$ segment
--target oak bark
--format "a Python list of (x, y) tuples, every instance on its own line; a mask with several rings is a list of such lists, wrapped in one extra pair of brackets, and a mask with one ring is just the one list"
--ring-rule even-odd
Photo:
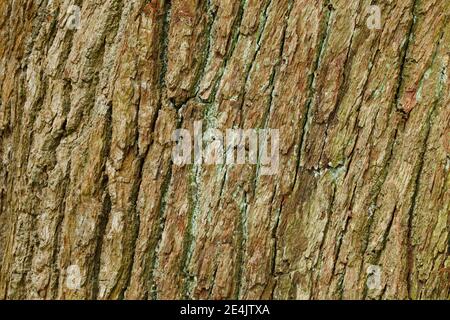
[[(0, 299), (15, 299), (446, 299), (450, 298), (450, 96), (448, 74), (450, 54), (450, 1), (440, 0), (295, 0), (0, 0)], [(173, 165), (171, 135), (176, 128), (191, 128), (196, 120), (223, 131), (231, 127), (280, 129), (280, 168), (276, 175), (261, 176), (256, 165)], [(375, 3), (382, 12), (381, 29), (369, 29), (366, 22)], [(68, 28), (70, 6), (81, 8), (78, 28)], [(379, 268), (380, 282), (375, 288), (367, 284), (374, 267)], [(77, 272), (76, 289), (67, 281)]]

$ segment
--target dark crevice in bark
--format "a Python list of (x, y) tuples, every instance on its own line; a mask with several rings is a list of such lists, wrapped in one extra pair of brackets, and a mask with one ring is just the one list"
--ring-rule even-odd
[(188, 270), (189, 264), (191, 262), (192, 254), (196, 244), (195, 240), (197, 235), (195, 233), (199, 210), (200, 183), (199, 179), (201, 170), (201, 166), (197, 165), (193, 165), (190, 174), (189, 199), (190, 207), (188, 222), (188, 226), (183, 244), (183, 252), (180, 266), (180, 273), (184, 276), (183, 283), (183, 295), (184, 299), (192, 299), (192, 286), (194, 281), (195, 275), (191, 275)]
[(209, 289), (208, 298), (208, 300), (211, 300), (212, 295), (214, 287), (215, 287), (215, 283), (218, 269), (218, 266), (216, 266), (212, 276), (212, 280), (211, 285)]
[[(137, 202), (139, 194), (140, 187), (142, 180), (142, 173), (144, 161), (145, 158), (139, 161), (138, 176), (135, 177), (130, 197), (131, 208), (128, 214), (130, 216), (130, 220), (128, 222), (129, 226), (126, 237), (128, 239), (129, 247), (129, 252), (125, 252), (126, 257), (124, 259), (123, 281), (122, 285), (119, 280), (116, 285), (121, 285), (118, 296), (121, 300), (125, 298), (125, 294), (128, 287), (131, 281), (131, 274), (134, 262), (136, 246), (137, 241), (139, 234), (140, 223), (140, 219), (139, 215), (137, 211)], [(116, 291), (115, 288), (112, 292)], [(136, 153), (138, 152), (136, 149)]]
[[(93, 263), (89, 266), (93, 270), (89, 272), (93, 274), (90, 278), (88, 275), (89, 282), (90, 280), (93, 285), (91, 299), (97, 299), (99, 291), (99, 280), (100, 264), (103, 241), (103, 238), (105, 233), (109, 218), (111, 210), (111, 199), (108, 192), (105, 191), (103, 203), (103, 208), (100, 216), (99, 217), (97, 231), (97, 242), (93, 259)], [(107, 184), (107, 179), (105, 183)]]
[[(24, 299), (26, 295), (25, 289), (28, 276), (31, 269), (32, 260), (35, 252), (36, 240), (36, 224), (38, 213), (35, 208), (35, 205), (39, 200), (38, 194), (36, 190), (46, 186), (47, 181), (38, 181), (36, 177), (32, 176), (30, 180), (28, 170), (35, 132), (34, 127), (38, 115), (41, 110), (48, 86), (48, 78), (43, 76), (43, 71), (41, 71), (40, 76), (43, 80), (39, 89), (39, 95), (32, 104), (29, 116), (24, 118), (27, 120), (23, 128), (25, 132), (21, 135), (20, 140), (22, 147), (23, 145), (21, 163), (25, 164), (20, 168), (25, 171), (19, 174), (27, 183), (28, 193), (26, 196), (29, 202), (27, 207), (19, 209), (16, 218), (16, 223), (22, 224), (21, 215), (26, 215), (26, 219), (29, 219), (27, 227), (29, 229), (26, 235), (27, 237), (26, 243), (27, 251), (24, 257), (20, 257), (23, 270), (21, 274), (20, 280), (16, 281), (20, 288), (15, 298), (20, 299)], [(13, 239), (13, 247), (16, 242)], [(8, 270), (14, 273), (14, 270)], [(10, 277), (8, 286), (11, 280)]]
[(154, 300), (156, 300), (158, 296), (157, 288), (155, 280), (155, 274), (161, 241), (164, 230), (165, 220), (165, 213), (167, 206), (167, 201), (168, 193), (172, 178), (172, 167), (173, 163), (171, 162), (169, 166), (169, 170), (166, 177), (162, 187), (162, 194), (160, 199), (159, 208), (159, 214), (157, 218), (159, 221), (154, 239), (155, 239), (154, 247), (149, 249), (150, 254), (151, 252), (150, 268), (148, 282), (148, 289), (147, 298)]
[[(286, 38), (286, 33), (288, 25), (290, 19), (293, 6), (293, 1), (289, 1), (287, 11), (285, 17), (285, 22), (283, 27), (279, 55), (278, 60), (272, 71), (268, 86), (270, 89), (268, 105), (263, 115), (262, 120), (260, 127), (267, 129), (269, 121), (273, 103), (275, 88), (275, 81), (277, 78), (280, 67), (283, 60), (283, 56)], [(256, 192), (257, 184), (258, 183), (261, 163), (260, 162), (260, 155), (258, 152), (258, 159), (254, 177), (253, 178), (253, 196)], [(245, 117), (242, 115), (242, 119)]]
[(209, 98), (210, 99), (204, 100), (200, 98), (201, 102), (211, 104), (213, 104), (216, 99), (216, 97), (224, 72), (225, 71), (229, 61), (233, 54), (241, 34), (240, 29), (243, 17), (244, 10), (248, 0), (240, 0), (240, 5), (237, 17), (232, 27), (232, 37), (228, 52), (223, 61), (220, 73), (215, 81), (214, 85), (211, 87), (213, 88)]
[[(187, 231), (186, 239), (184, 241), (184, 251), (182, 257), (181, 268), (181, 272), (184, 276), (183, 284), (184, 296), (185, 299), (192, 299), (193, 289), (194, 276), (190, 275), (188, 269), (192, 256), (192, 252), (195, 246), (195, 239), (196, 235), (193, 234), (194, 226), (198, 218), (199, 202), (200, 178), (202, 170), (201, 165), (193, 165), (191, 175), (191, 185), (189, 194), (191, 210), (190, 209), (189, 225)], [(198, 96), (201, 82), (205, 73), (208, 62), (211, 56), (211, 44), (212, 28), (216, 18), (217, 12), (213, 7), (210, 0), (206, 0), (206, 10), (208, 11), (209, 19), (206, 28), (205, 33), (207, 36), (206, 47), (202, 58), (203, 60), (200, 67), (200, 71), (196, 79), (194, 89), (195, 94), (182, 103), (184, 107), (190, 99)], [(199, 102), (202, 103), (202, 99), (198, 97)]]
[(98, 297), (99, 287), (99, 275), (101, 263), (101, 256), (104, 237), (111, 211), (112, 204), (108, 189), (109, 178), (106, 172), (106, 159), (108, 159), (110, 154), (112, 139), (112, 105), (110, 104), (104, 121), (105, 121), (104, 144), (102, 152), (104, 161), (102, 169), (102, 179), (100, 189), (100, 193), (102, 196), (102, 211), (98, 218), (96, 231), (97, 239), (92, 263), (88, 267), (93, 270), (88, 270), (92, 275), (87, 277), (93, 285), (92, 290), (92, 299), (96, 299)]
[[(352, 54), (354, 35), (355, 37), (355, 32), (357, 28), (357, 23), (355, 20), (355, 24), (352, 31), (350, 40), (342, 70), (342, 74), (341, 75), (342, 79), (339, 84), (338, 95), (332, 111), (331, 112), (326, 123), (326, 126), (324, 134), (323, 144), (321, 152), (319, 159), (319, 165), (322, 163), (323, 153), (327, 143), (328, 135), (329, 124), (333, 122), (337, 114), (343, 98), (347, 92), (349, 85), (349, 76), (351, 64), (354, 54)], [(358, 8), (358, 12), (361, 10)], [(332, 164), (335, 165), (340, 165), (338, 164)]]
[[(313, 63), (310, 69), (307, 91), (308, 92), (308, 96), (305, 108), (305, 112), (301, 122), (301, 127), (300, 140), (298, 146), (297, 157), (297, 161), (294, 178), (291, 191), (295, 189), (299, 172), (301, 168), (301, 153), (306, 137), (306, 131), (308, 124), (308, 120), (311, 116), (311, 107), (315, 90), (315, 80), (324, 51), (325, 52), (331, 28), (331, 16), (334, 9), (329, 1), (326, 1), (322, 4), (325, 11), (324, 16), (320, 22), (321, 26), (319, 40)], [(276, 276), (276, 264), (278, 249), (278, 236), (277, 236), (280, 217), (282, 213), (284, 198), (277, 216), (277, 220), (275, 232), (275, 242), (274, 253), (272, 259), (272, 275)], [(272, 299), (276, 288), (276, 284), (272, 293)]]
[(164, 0), (164, 10), (163, 23), (161, 39), (161, 48), (159, 60), (162, 62), (162, 67), (160, 77), (160, 88), (166, 88), (166, 81), (165, 77), (167, 72), (168, 56), (168, 51), (169, 31), (171, 20), (171, 0)]
[[(387, 146), (387, 157), (383, 162), (382, 169), (375, 181), (376, 182), (371, 191), (372, 199), (369, 206), (370, 213), (366, 236), (365, 249), (364, 251), (367, 255), (368, 242), (371, 235), (374, 218), (377, 208), (377, 204), (380, 193), (388, 175), (391, 162), (394, 156), (394, 149), (399, 133), (399, 125), (397, 125), (391, 137)], [(394, 99), (392, 108), (387, 121), (390, 123), (391, 117), (398, 106), (401, 89), (403, 82), (403, 75), (409, 49), (410, 42), (413, 33), (415, 22), (415, 6), (417, 0), (413, 0), (412, 10), (411, 14), (412, 16), (410, 24), (405, 38), (407, 43), (404, 46), (400, 60), (399, 74), (399, 78)], [(373, 125), (370, 135), (371, 136), (374, 129)], [(405, 122), (402, 120), (401, 124)]]
[[(335, 182), (333, 185), (333, 191), (331, 199), (326, 215), (326, 221), (324, 229), (322, 238), (319, 246), (317, 259), (313, 266), (311, 271), (317, 270), (319, 262), (322, 261), (323, 255), (323, 248), (325, 244), (330, 226), (331, 219), (333, 212), (333, 207), (336, 197), (336, 192), (337, 186)], [(313, 276), (314, 272), (311, 272), (311, 297), (317, 297), (318, 292), (316, 292), (316, 288), (318, 284), (319, 278), (318, 278), (314, 282)]]
[[(412, 242), (412, 234), (414, 213), (417, 203), (417, 197), (419, 192), (422, 173), (425, 162), (425, 157), (427, 150), (429, 141), (433, 118), (437, 108), (443, 96), (445, 85), (443, 82), (443, 77), (441, 76), (437, 84), (437, 92), (436, 99), (432, 107), (429, 111), (425, 124), (424, 132), (424, 136), (420, 151), (418, 158), (418, 163), (416, 166), (413, 179), (414, 183), (413, 191), (410, 203), (411, 203), (408, 213), (408, 227), (407, 242), (408, 246), (407, 275), (407, 284), (408, 296), (411, 300), (411, 283), (412, 282), (411, 275), (413, 264), (414, 255), (413, 254), (414, 246)], [(444, 32), (442, 32), (435, 52), (432, 59), (432, 65), (434, 61), (443, 38)], [(445, 70), (443, 68), (439, 74), (444, 74)]]
[[(150, 258), (150, 262), (148, 268), (146, 265), (146, 269), (149, 268), (148, 273), (148, 287), (145, 298), (147, 299), (158, 300), (158, 291), (157, 284), (155, 280), (155, 273), (158, 266), (158, 261), (161, 243), (165, 227), (165, 221), (166, 219), (165, 214), (167, 207), (167, 199), (168, 201), (170, 187), (172, 186), (173, 168), (174, 164), (172, 158), (168, 166), (168, 171), (162, 185), (162, 190), (160, 199), (159, 199), (157, 220), (159, 223), (156, 228), (155, 235), (151, 244), (151, 248), (149, 248)], [(177, 129), (180, 129), (183, 122), (183, 118), (181, 117), (177, 119)]]
[(361, 100), (356, 109), (355, 121), (352, 132), (356, 132), (356, 138), (353, 145), (348, 162), (346, 171), (344, 176), (344, 180), (346, 180), (352, 164), (355, 154), (355, 149), (358, 144), (359, 139), (360, 135), (360, 129), (358, 123), (359, 118), (361, 109), (363, 105), (365, 96), (367, 89), (372, 73), (373, 68), (377, 60), (378, 55), (380, 51), (379, 50), (380, 39), (380, 35), (377, 39), (376, 49), (374, 54), (373, 54), (369, 63), (369, 68), (361, 93), (359, 97)]
[(351, 217), (348, 213), (345, 218), (344, 226), (341, 231), (336, 240), (337, 242), (336, 248), (334, 254), (332, 272), (331, 270), (331, 274), (334, 278), (334, 276), (340, 276), (339, 281), (338, 292), (340, 299), (342, 299), (344, 287), (343, 288), (343, 283), (345, 276), (346, 268), (344, 268), (344, 273), (340, 274), (336, 274), (336, 268), (339, 261), (339, 258), (342, 246), (344, 236), (347, 232)]
[[(246, 88), (250, 75), (251, 71), (260, 49), (260, 43), (263, 36), (267, 20), (267, 11), (270, 5), (271, 0), (266, 0), (267, 2), (261, 15), (260, 16), (260, 23), (258, 28), (258, 32), (256, 42), (256, 49), (247, 68), (245, 70), (245, 75), (244, 82), (240, 99), (241, 100), (239, 108), (240, 112), (242, 112), (242, 108), (245, 101), (246, 95)], [(225, 177), (230, 166), (224, 165), (225, 173)], [(218, 205), (219, 205), (223, 197), (220, 197)], [(225, 159), (225, 154), (224, 157)]]
[(414, 28), (416, 24), (417, 17), (416, 16), (416, 7), (418, 0), (412, 0), (412, 10), (411, 14), (412, 16), (410, 26), (406, 36), (406, 43), (402, 52), (402, 56), (399, 69), (399, 78), (394, 100), (396, 110), (400, 112), (399, 105), (399, 101), (403, 88), (404, 81), (403, 77), (409, 51), (412, 38), (413, 38)]
[[(103, 242), (106, 233), (106, 229), (110, 216), (112, 204), (108, 189), (109, 179), (106, 169), (107, 159), (109, 159), (112, 141), (112, 102), (108, 101), (106, 106), (107, 110), (103, 120), (105, 126), (103, 135), (104, 143), (102, 151), (102, 156), (103, 162), (101, 171), (102, 177), (98, 190), (102, 203), (102, 210), (97, 219), (96, 231), (96, 242), (94, 251), (94, 255), (88, 266), (88, 274), (87, 278), (91, 281), (92, 287), (88, 297), (92, 299), (97, 299), (99, 292), (99, 276), (101, 264), (101, 258)], [(98, 87), (101, 81), (101, 71), (105, 64), (106, 52), (108, 48), (110, 40), (117, 37), (119, 28), (120, 20), (123, 10), (123, 0), (116, 0), (111, 4), (110, 11), (106, 19), (106, 24), (100, 35), (101, 41), (93, 46), (89, 54), (89, 63), (83, 71), (88, 77), (81, 81), (91, 83), (88, 90), (88, 94), (89, 100), (87, 104), (87, 112), (82, 110), (82, 117), (79, 123), (83, 123), (83, 118), (90, 119), (96, 118), (93, 113), (97, 101), (96, 94), (100, 88)], [(78, 132), (91, 129), (89, 125), (85, 128), (79, 128)], [(88, 124), (91, 121), (87, 120)]]
[(199, 70), (200, 70), (196, 78), (194, 89), (194, 94), (185, 101), (183, 102), (186, 103), (190, 99), (198, 95), (199, 91), (199, 87), (205, 73), (208, 62), (210, 58), (211, 52), (211, 45), (212, 27), (215, 21), (217, 12), (212, 8), (211, 0), (206, 0), (206, 9), (208, 12), (209, 20), (206, 27), (205, 34), (207, 39), (205, 49), (203, 53), (202, 60)]
[(300, 125), (301, 129), (300, 133), (300, 140), (298, 145), (297, 156), (296, 154), (297, 162), (296, 169), (292, 186), (292, 192), (296, 185), (299, 172), (301, 168), (301, 164), (302, 150), (305, 145), (309, 122), (312, 116), (312, 107), (315, 90), (316, 75), (320, 65), (321, 60), (325, 51), (331, 28), (331, 22), (332, 10), (328, 7), (330, 3), (329, 1), (325, 1), (322, 6), (327, 8), (321, 22), (320, 40), (316, 49), (316, 55), (310, 70), (307, 91), (308, 96), (303, 116)]
[[(271, 0), (266, 0), (266, 3), (260, 15), (260, 22), (258, 28), (258, 32), (256, 38), (256, 48), (251, 59), (250, 63), (246, 64), (245, 75), (242, 90), (240, 97), (241, 102), (240, 103), (239, 109), (242, 113), (242, 108), (245, 101), (246, 93), (246, 89), (252, 68), (257, 57), (261, 47), (260, 45), (265, 29), (268, 17), (268, 9), (271, 3)], [(245, 261), (245, 249), (244, 247), (246, 242), (244, 239), (247, 237), (242, 233), (245, 230), (244, 226), (244, 222), (245, 218), (241, 215), (239, 218), (239, 229), (238, 236), (241, 240), (241, 246), (237, 255), (237, 261)], [(236, 286), (236, 291), (234, 295), (236, 298), (240, 293), (241, 280), (242, 273), (241, 266), (237, 266), (236, 279), (234, 279)], [(238, 40), (240, 32), (238, 33), (233, 46), (233, 52), (235, 47)], [(224, 176), (225, 178), (230, 167), (225, 165), (224, 169), (226, 174)], [(225, 185), (225, 181), (222, 182), (221, 195)], [(218, 203), (218, 207), (220, 204), (223, 199), (224, 198), (220, 197)], [(240, 15), (240, 22), (242, 22), (243, 10)], [(244, 0), (246, 4), (247, 0)], [(224, 68), (226, 68), (226, 62)], [(214, 287), (212, 286), (211, 291)]]
[[(283, 60), (283, 56), (286, 40), (287, 28), (291, 17), (294, 1), (289, 1), (282, 33), (279, 55), (277, 63), (272, 72), (269, 84), (270, 90), (268, 106), (263, 117), (261, 127), (267, 129), (273, 102), (275, 89), (275, 82)], [(277, 253), (278, 235), (278, 228), (284, 201), (284, 197), (281, 202), (280, 207), (275, 214), (275, 223), (271, 232), (271, 236), (273, 240), (273, 253), (271, 259), (271, 268), (270, 275), (273, 279), (275, 275)], [(258, 162), (255, 175), (253, 179), (253, 196), (255, 195), (259, 176), (260, 165), (260, 155), (258, 155)], [(278, 184), (275, 184), (273, 195), (271, 201), (271, 210), (270, 215), (272, 215), (272, 208), (278, 188)]]
[(242, 208), (240, 208), (240, 213), (238, 230), (239, 243), (240, 243), (238, 256), (237, 257), (237, 261), (236, 284), (236, 289), (233, 295), (234, 299), (240, 299), (242, 288), (242, 281), (244, 273), (245, 262), (246, 256), (246, 247), (248, 239), (248, 223), (247, 225), (248, 218), (248, 214), (249, 206), (247, 193), (244, 190), (243, 195), (243, 199)]
[[(271, 274), (274, 278), (276, 275), (276, 262), (278, 250), (277, 246), (278, 242), (278, 230), (282, 211), (284, 203), (284, 197), (281, 202), (280, 207), (278, 208), (273, 229), (271, 231), (271, 235), (274, 242), (273, 246), (273, 250), (271, 266)], [(274, 196), (275, 197), (277, 190), (276, 188), (273, 194), (272, 203), (273, 201)]]
[[(63, 222), (65, 217), (64, 213), (66, 208), (66, 196), (68, 189), (70, 185), (70, 176), (71, 162), (69, 161), (67, 168), (67, 173), (65, 179), (64, 177), (65, 182), (62, 186), (63, 190), (62, 195), (61, 207), (59, 215), (57, 218), (57, 223), (55, 231), (55, 239), (53, 244), (53, 248), (51, 266), (52, 270), (49, 279), (49, 285), (52, 285), (52, 277), (54, 276), (54, 282), (52, 287), (47, 290), (47, 298), (52, 299), (57, 299), (60, 275), (60, 266), (58, 265), (58, 261), (60, 250), (63, 244), (61, 239)], [(50, 291), (50, 297), (49, 294), (49, 289)]]
[[(159, 59), (160, 63), (159, 78), (159, 86), (160, 94), (157, 108), (155, 114), (151, 120), (150, 127), (150, 132), (155, 132), (158, 117), (159, 113), (163, 106), (164, 91), (166, 87), (165, 80), (165, 76), (167, 71), (168, 51), (168, 36), (171, 18), (171, 0), (165, 0), (162, 17), (162, 23), (160, 39), (160, 50)], [(121, 297), (124, 298), (131, 282), (132, 270), (135, 260), (135, 251), (141, 223), (139, 212), (137, 210), (137, 202), (139, 197), (139, 193), (142, 192), (141, 187), (144, 176), (144, 169), (148, 155), (153, 145), (155, 137), (151, 134), (149, 145), (148, 144), (139, 159), (137, 179), (136, 185), (133, 189), (132, 205), (135, 212), (134, 234), (132, 241), (133, 245), (130, 265), (128, 270), (126, 283), (121, 292)], [(147, 299), (152, 286), (153, 276), (156, 258), (153, 253), (149, 255), (149, 259), (145, 263), (144, 269), (148, 271), (149, 279), (144, 299)], [(169, 169), (169, 180), (164, 180), (160, 203), (160, 208), (167, 191), (169, 181), (170, 183), (171, 171)], [(138, 117), (140, 111), (139, 102), (136, 117)], [(136, 135), (137, 135), (136, 142), (140, 138), (137, 130)], [(153, 248), (149, 248), (150, 252), (154, 251), (157, 245)], [(161, 234), (156, 236), (159, 240)], [(158, 219), (163, 219), (161, 215)]]

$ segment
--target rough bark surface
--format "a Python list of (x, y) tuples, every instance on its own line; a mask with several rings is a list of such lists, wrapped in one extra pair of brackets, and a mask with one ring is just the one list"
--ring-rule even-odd
[[(399, 0), (377, 1), (382, 13), (382, 29), (370, 30), (366, 24), (370, 0), (0, 0), (0, 299), (228, 299), (394, 299), (450, 298), (450, 95), (448, 73), (450, 54), (450, 0)], [(280, 130), (280, 169), (277, 175), (263, 177), (253, 165), (218, 166), (190, 165), (181, 167), (173, 164), (171, 134), (177, 128), (191, 128), (198, 119), (215, 128), (272, 128)], [(81, 7), (81, 26), (75, 30), (65, 27), (70, 4)], [(367, 286), (370, 265), (381, 267), (381, 287), (373, 289)], [(80, 272), (80, 286), (74, 289), (66, 284), (74, 265)]]

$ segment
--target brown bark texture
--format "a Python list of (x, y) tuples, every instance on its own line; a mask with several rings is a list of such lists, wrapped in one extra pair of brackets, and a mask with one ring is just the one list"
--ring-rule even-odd
[[(0, 0), (0, 299), (449, 299), (450, 295), (450, 97), (448, 73), (450, 54), (450, 0)], [(232, 165), (174, 164), (172, 133), (177, 129), (193, 130), (195, 121), (202, 121), (205, 128), (278, 129), (280, 134), (279, 169), (274, 175), (262, 175), (257, 164)], [(381, 10), (381, 26), (369, 27), (373, 5)]]

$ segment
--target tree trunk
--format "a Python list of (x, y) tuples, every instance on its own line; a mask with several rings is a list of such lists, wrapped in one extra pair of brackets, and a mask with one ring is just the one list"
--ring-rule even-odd
[[(450, 54), (450, 1), (390, 0), (374, 6), (371, 0), (73, 0), (3, 0), (0, 5), (0, 296), (5, 299), (388, 299), (450, 298), (450, 95), (448, 73)], [(279, 169), (274, 175), (262, 175), (259, 164), (211, 165), (200, 163), (177, 165), (173, 159), (173, 133), (177, 129), (193, 130), (195, 121), (203, 121), (203, 129), (215, 128), (223, 132), (231, 128), (279, 130)], [(382, 16), (377, 27), (377, 8)]]

